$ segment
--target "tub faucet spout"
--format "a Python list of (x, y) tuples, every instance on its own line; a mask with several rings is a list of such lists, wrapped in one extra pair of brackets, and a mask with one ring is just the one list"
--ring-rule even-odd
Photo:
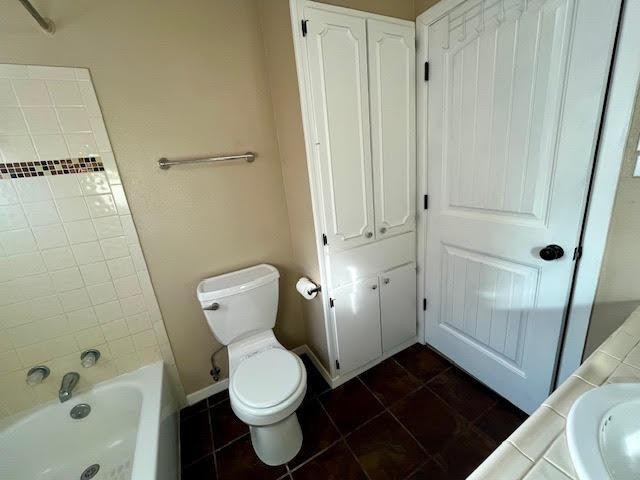
[(69, 372), (64, 375), (59, 392), (59, 399), (61, 403), (71, 399), (73, 390), (77, 385), (81, 376), (76, 372)]

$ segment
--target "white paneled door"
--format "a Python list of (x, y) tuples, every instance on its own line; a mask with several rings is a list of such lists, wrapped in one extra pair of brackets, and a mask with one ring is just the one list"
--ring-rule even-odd
[(381, 274), (379, 278), (380, 290), (380, 308), (382, 343), (382, 351), (387, 352), (416, 336), (416, 272), (415, 263), (406, 265), (400, 266)]
[(321, 186), (322, 208), (329, 250), (345, 249), (368, 243), (374, 239), (374, 219), (371, 150), (370, 139), (366, 20), (360, 17), (330, 12), (307, 6), (304, 11), (307, 28), (306, 45), (308, 56), (314, 125), (313, 140)]
[(374, 183), (376, 237), (381, 238), (415, 230), (415, 173), (416, 169), (415, 126), (415, 30), (413, 26), (377, 20), (367, 19), (372, 150)]
[(525, 411), (532, 412), (550, 392), (574, 266), (574, 250), (578, 243), (620, 8), (621, 0), (444, 0), (418, 19), (425, 56), (429, 63), (429, 81), (423, 84), (419, 133), (423, 136), (421, 156), (426, 162), (426, 189), (430, 202), (426, 217), (425, 294), (428, 304), (425, 320), (426, 341)]

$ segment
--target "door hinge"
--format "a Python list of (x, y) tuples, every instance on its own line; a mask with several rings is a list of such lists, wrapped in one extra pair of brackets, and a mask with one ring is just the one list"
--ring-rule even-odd
[(575, 261), (579, 260), (582, 256), (583, 252), (583, 247), (581, 246), (579, 246), (574, 249), (574, 251), (573, 260)]
[(429, 62), (425, 62), (424, 67), (424, 81), (427, 82), (429, 81)]
[(340, 367), (340, 363), (338, 359), (335, 360), (336, 369), (338, 369), (339, 371)]
[(322, 234), (322, 239), (323, 245), (327, 246), (326, 245), (328, 244), (328, 240), (326, 234)]
[(423, 202), (424, 206), (424, 210), (427, 210), (428, 208), (428, 195), (424, 195)]
[(303, 37), (306, 37), (308, 32), (307, 27), (308, 19), (307, 21), (306, 19), (301, 21), (301, 25), (302, 33)]
[(330, 308), (333, 308), (334, 306), (334, 300), (333, 298), (329, 298), (329, 302)]
[(426, 311), (427, 307), (427, 299), (425, 298), (423, 298), (423, 311)]

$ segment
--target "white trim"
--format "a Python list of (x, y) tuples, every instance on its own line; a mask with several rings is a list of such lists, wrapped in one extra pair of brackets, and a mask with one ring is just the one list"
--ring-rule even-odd
[(370, 362), (362, 366), (343, 375), (338, 376), (330, 380), (330, 387), (333, 389), (343, 384), (392, 356), (401, 351), (413, 345), (418, 342), (418, 337), (414, 337), (409, 340), (390, 350), (385, 352), (381, 356)]
[(191, 393), (186, 396), (187, 405), (190, 406), (195, 404), (215, 394), (223, 391), (228, 389), (229, 379), (225, 378), (215, 383), (197, 391)]
[(575, 276), (575, 286), (567, 320), (567, 326), (558, 368), (557, 383), (564, 381), (581, 364), (589, 324), (604, 255), (613, 207), (636, 97), (640, 81), (640, 56), (637, 48), (640, 43), (640, 0), (628, 0), (623, 3), (621, 26), (618, 45), (613, 62), (609, 96), (605, 110), (600, 147), (597, 153), (592, 189), (584, 226), (583, 257), (578, 264)]
[(305, 344), (300, 346), (293, 349), (292, 352), (298, 355), (304, 354), (308, 356), (314, 366), (319, 372), (326, 382), (330, 385), (332, 384), (332, 380), (329, 373), (311, 349)]

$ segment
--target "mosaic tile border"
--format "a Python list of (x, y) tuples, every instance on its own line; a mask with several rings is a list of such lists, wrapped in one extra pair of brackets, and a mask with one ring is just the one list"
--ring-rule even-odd
[(82, 157), (67, 159), (24, 162), (4, 163), (0, 163), (0, 179), (15, 178), (21, 178), (72, 174), (92, 172), (100, 172), (105, 170), (102, 161), (97, 157), (93, 156), (91, 157)]

